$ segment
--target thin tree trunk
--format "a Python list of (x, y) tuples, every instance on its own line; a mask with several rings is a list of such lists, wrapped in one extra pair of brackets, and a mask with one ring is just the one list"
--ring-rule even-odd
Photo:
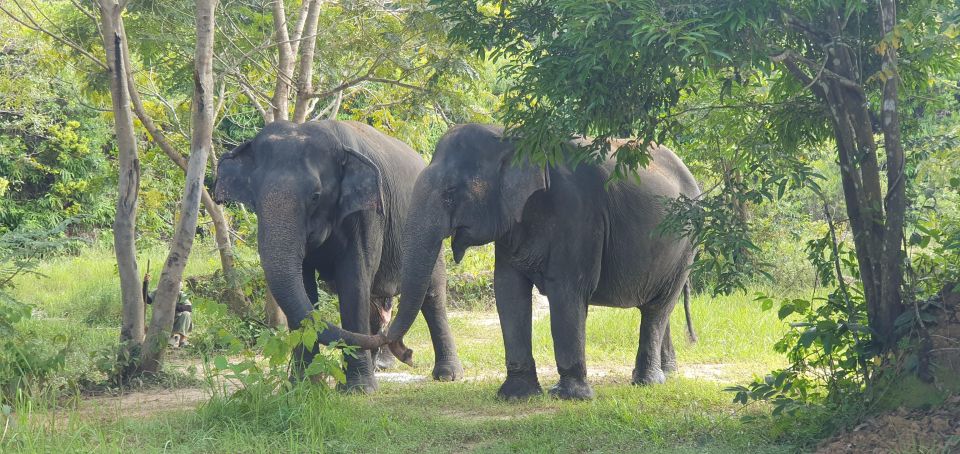
[(304, 37), (303, 32), (307, 19), (309, 9), (311, 4), (318, 0), (304, 0), (301, 5), (293, 32), (290, 36), (291, 44), (291, 55), (297, 55), (299, 52), (299, 47), (303, 41), (300, 39)]
[[(240, 287), (236, 269), (232, 243), (229, 234), (229, 221), (222, 207), (215, 203), (204, 185), (201, 196), (203, 205), (213, 222), (217, 247), (226, 284), (224, 296), (225, 302), (232, 312), (241, 316), (249, 315), (249, 305)], [(174, 147), (166, 136), (146, 111), (136, 89), (131, 68), (128, 49), (123, 48), (124, 53), (128, 87), (131, 87), (130, 94), (131, 104), (137, 116), (154, 141), (168, 157), (172, 161), (186, 173), (188, 167), (188, 162)]]
[(211, 197), (205, 187), (201, 197), (204, 206), (213, 221), (215, 228), (215, 239), (220, 257), (226, 286), (224, 290), (223, 298), (228, 307), (234, 314), (244, 317), (249, 315), (250, 305), (242, 290), (236, 269), (234, 251), (230, 236), (229, 219), (227, 214)]
[(294, 59), (287, 29), (287, 19), (283, 0), (274, 0), (273, 5), (273, 20), (277, 45), (278, 59), (278, 74), (272, 102), (273, 108), (272, 121), (289, 120), (288, 103), (288, 98), (290, 90), (290, 83), (293, 75)]
[[(896, 49), (891, 47), (884, 52), (882, 63), (886, 78), (883, 91), (882, 118), (887, 164), (888, 189), (885, 196), (881, 187), (875, 132), (856, 59), (850, 48), (819, 41), (825, 52), (822, 70), (814, 77), (803, 72), (790, 50), (777, 55), (773, 61), (782, 61), (790, 72), (813, 91), (830, 111), (837, 145), (843, 191), (854, 242), (867, 310), (868, 321), (877, 342), (888, 350), (896, 345), (894, 322), (902, 309), (902, 294), (904, 253), (902, 249), (905, 206), (904, 155), (901, 140), (898, 112), (898, 89), (896, 75)], [(886, 34), (891, 33), (896, 22), (895, 3), (891, 0), (881, 0), (881, 23)], [(829, 15), (826, 25), (831, 36), (842, 36), (839, 10)], [(830, 76), (823, 76), (823, 69), (829, 70)], [(812, 27), (804, 26), (801, 31)]]
[(305, 122), (314, 102), (312, 98), (313, 90), (312, 80), (313, 74), (313, 62), (316, 45), (316, 34), (321, 4), (320, 0), (315, 0), (310, 3), (306, 20), (306, 27), (303, 32), (305, 40), (300, 47), (301, 53), (299, 57), (299, 70), (296, 102), (293, 121), (297, 123)]
[[(883, 193), (880, 184), (880, 169), (877, 157), (877, 145), (865, 95), (862, 90), (854, 90), (837, 83), (825, 83), (825, 97), (832, 113), (848, 216), (850, 220), (867, 309), (868, 321), (875, 334), (875, 339), (887, 348), (892, 347), (896, 341), (893, 330), (893, 321), (896, 317), (892, 311), (899, 307), (900, 293), (899, 288), (902, 282), (902, 271), (892, 269), (887, 265), (886, 242), (886, 233), (890, 220), (885, 210)], [(830, 48), (827, 68), (852, 80), (858, 80), (852, 57), (847, 49)], [(899, 244), (893, 247), (899, 253)], [(902, 221), (898, 230), (902, 231)]]
[(144, 338), (144, 306), (136, 258), (135, 232), (140, 172), (133, 118), (130, 108), (130, 90), (125, 75), (123, 49), (126, 45), (121, 15), (123, 7), (116, 0), (99, 0), (102, 36), (110, 79), (110, 86), (117, 142), (119, 167), (119, 187), (114, 226), (114, 245), (121, 285), (122, 319), (120, 339), (131, 348), (138, 348)]
[[(887, 193), (885, 199), (886, 222), (884, 234), (884, 245), (881, 266), (884, 276), (880, 306), (874, 319), (871, 324), (889, 343), (895, 341), (895, 321), (903, 309), (902, 302), (903, 267), (904, 258), (903, 243), (906, 203), (904, 165), (905, 159), (901, 136), (901, 128), (898, 109), (898, 89), (899, 75), (897, 69), (897, 50), (891, 42), (884, 53), (882, 60), (882, 72), (885, 76), (882, 98), (881, 119), (887, 163)], [(889, 36), (896, 24), (896, 3), (892, 0), (880, 0), (881, 18), (884, 35)]]
[(188, 164), (181, 213), (169, 255), (162, 271), (153, 305), (154, 309), (149, 332), (144, 347), (141, 367), (144, 372), (158, 372), (162, 363), (162, 357), (173, 322), (175, 305), (182, 276), (195, 236), (204, 176), (209, 151), (212, 147), (212, 137), (214, 118), (214, 83), (212, 67), (216, 0), (196, 0), (196, 25), (197, 34), (195, 55), (194, 88), (192, 107), (192, 128), (191, 151)]

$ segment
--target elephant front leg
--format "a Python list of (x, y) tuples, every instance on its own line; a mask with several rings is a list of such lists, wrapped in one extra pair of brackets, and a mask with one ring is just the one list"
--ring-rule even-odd
[[(370, 278), (365, 267), (347, 266), (337, 272), (337, 287), (339, 291), (340, 311), (342, 325), (346, 330), (362, 334), (370, 334)], [(345, 370), (346, 382), (337, 386), (339, 390), (350, 392), (361, 392), (370, 393), (375, 391), (377, 387), (372, 356), (370, 350), (357, 350), (350, 354), (345, 353), (346, 371)]]
[(495, 271), (494, 282), (496, 303), (504, 342), (506, 357), (507, 378), (498, 391), (497, 397), (508, 400), (526, 399), (543, 393), (538, 380), (535, 362), (532, 353), (532, 282), (503, 260), (497, 260)]
[(587, 304), (586, 299), (569, 290), (551, 291), (547, 296), (550, 306), (551, 332), (554, 343), (555, 356), (560, 381), (548, 391), (552, 396), (563, 399), (569, 399), (588, 400), (594, 398), (594, 393), (586, 378), (585, 347), (585, 323), (587, 312)]
[(431, 278), (431, 284), (426, 295), (421, 311), (424, 316), (430, 333), (435, 355), (435, 364), (432, 375), (435, 380), (442, 381), (454, 381), (463, 378), (463, 366), (457, 354), (452, 333), (448, 321), (446, 311), (446, 276), (444, 263), (442, 259), (438, 261)]

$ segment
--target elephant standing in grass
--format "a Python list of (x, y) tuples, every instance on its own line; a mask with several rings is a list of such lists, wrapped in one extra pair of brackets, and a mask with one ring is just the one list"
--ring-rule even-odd
[[(331, 286), (339, 296), (342, 325), (349, 331), (365, 334), (378, 333), (389, 321), (392, 298), (400, 291), (401, 232), (416, 177), (426, 167), (421, 157), (408, 146), (358, 122), (325, 121), (300, 124), (280, 121), (269, 124), (254, 138), (220, 158), (215, 191), (217, 202), (236, 201), (251, 207), (258, 215), (258, 248), (267, 283), (293, 330), (299, 328), (318, 301), (317, 276)], [(437, 357), (433, 374), (436, 379), (453, 380), (463, 376), (445, 313), (446, 281), (442, 256), (435, 252), (424, 292), (426, 299), (422, 310), (430, 331)], [(346, 390), (375, 391), (374, 358), (369, 351), (359, 351), (356, 357), (346, 357)], [(316, 346), (295, 351), (296, 373), (300, 374), (316, 353)], [(319, 343), (327, 344), (340, 338), (350, 342), (350, 334), (332, 327), (319, 335)]]
[[(533, 285), (548, 298), (555, 357), (560, 379), (549, 393), (563, 399), (591, 399), (594, 393), (586, 378), (585, 324), (589, 304), (640, 309), (642, 316), (633, 384), (664, 383), (666, 374), (677, 370), (676, 357), (670, 334), (669, 317), (685, 285), (695, 249), (687, 239), (656, 232), (666, 213), (665, 201), (683, 196), (694, 198), (700, 193), (697, 183), (682, 161), (666, 147), (651, 147), (651, 165), (638, 171), (639, 180), (624, 179), (605, 186), (615, 166), (611, 160), (601, 165), (538, 167), (527, 163), (515, 164), (515, 147), (498, 126), (466, 125), (451, 129), (439, 142), (431, 163), (420, 175), (413, 190), (413, 201), (404, 232), (403, 272), (399, 310), (387, 333), (360, 339), (361, 345), (382, 345), (389, 342), (397, 357), (408, 362), (411, 353), (398, 343), (409, 329), (431, 287), (435, 259), (445, 238), (450, 236), (454, 258), (459, 262), (468, 247), (495, 242), (495, 296), (505, 345), (507, 377), (497, 394), (504, 399), (524, 398), (542, 393), (536, 372), (531, 343), (532, 316), (531, 293)], [(585, 146), (585, 141), (572, 141), (570, 147)]]

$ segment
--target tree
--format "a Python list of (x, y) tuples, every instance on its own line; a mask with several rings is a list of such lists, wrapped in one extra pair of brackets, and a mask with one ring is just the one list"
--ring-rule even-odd
[(190, 158), (188, 164), (180, 219), (171, 248), (163, 269), (156, 293), (150, 328), (143, 351), (141, 369), (146, 372), (157, 372), (162, 364), (162, 357), (174, 320), (174, 310), (178, 297), (182, 276), (195, 236), (201, 196), (203, 192), (203, 178), (210, 151), (213, 146), (212, 139), (215, 116), (213, 62), (215, 11), (218, 0), (196, 0), (196, 48), (194, 62), (194, 93), (192, 105), (192, 134)]
[[(948, 57), (956, 55), (955, 25), (944, 20), (956, 6), (946, 1), (929, 0), (912, 3), (898, 20), (895, 1), (866, 2), (842, 0), (807, 2), (758, 0), (733, 3), (722, 1), (696, 2), (623, 0), (610, 2), (440, 0), (440, 11), (454, 23), (451, 35), (478, 51), (510, 58), (503, 70), (515, 83), (506, 96), (504, 119), (522, 137), (521, 148), (548, 163), (561, 160), (559, 141), (574, 134), (596, 136), (595, 146), (572, 157), (573, 162), (602, 159), (606, 137), (628, 135), (665, 140), (678, 128), (671, 116), (683, 94), (697, 90), (698, 85), (730, 73), (747, 78), (757, 73), (778, 81), (781, 102), (814, 101), (820, 108), (819, 116), (795, 119), (796, 125), (819, 124), (835, 143), (870, 326), (883, 349), (895, 346), (894, 321), (902, 309), (904, 211), (906, 207), (899, 107), (901, 89), (924, 90), (934, 74), (957, 74), (957, 64)], [(625, 147), (615, 151), (620, 177), (649, 160), (643, 147)], [(881, 165), (875, 136), (882, 135), (885, 162)], [(881, 181), (881, 171), (886, 174), (886, 189)]]
[(139, 347), (144, 338), (144, 315), (145, 307), (141, 291), (136, 258), (136, 215), (140, 175), (140, 168), (133, 122), (133, 115), (130, 108), (130, 88), (127, 81), (123, 49), (126, 45), (126, 36), (123, 30), (122, 13), (125, 4), (114, 0), (99, 0), (102, 36), (110, 85), (119, 158), (119, 189), (113, 228), (114, 246), (121, 283), (122, 312), (121, 341)]

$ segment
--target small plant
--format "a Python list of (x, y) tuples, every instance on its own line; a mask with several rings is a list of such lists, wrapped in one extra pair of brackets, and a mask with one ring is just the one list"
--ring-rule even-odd
[[(257, 391), (269, 393), (287, 391), (293, 384), (290, 378), (294, 371), (293, 351), (298, 348), (316, 348), (318, 335), (326, 327), (317, 311), (303, 321), (299, 329), (288, 332), (279, 332), (271, 330), (263, 330), (255, 345), (251, 347), (241, 340), (223, 329), (220, 333), (228, 347), (226, 355), (219, 355), (213, 358), (213, 368), (207, 378), (213, 383), (222, 378), (220, 389), (226, 396), (228, 388), (234, 388), (238, 391), (234, 395)], [(341, 384), (345, 380), (343, 359), (340, 350), (349, 355), (355, 355), (356, 347), (340, 344), (332, 344), (333, 349), (318, 348), (313, 360), (301, 373), (305, 379), (326, 387), (329, 378)]]

